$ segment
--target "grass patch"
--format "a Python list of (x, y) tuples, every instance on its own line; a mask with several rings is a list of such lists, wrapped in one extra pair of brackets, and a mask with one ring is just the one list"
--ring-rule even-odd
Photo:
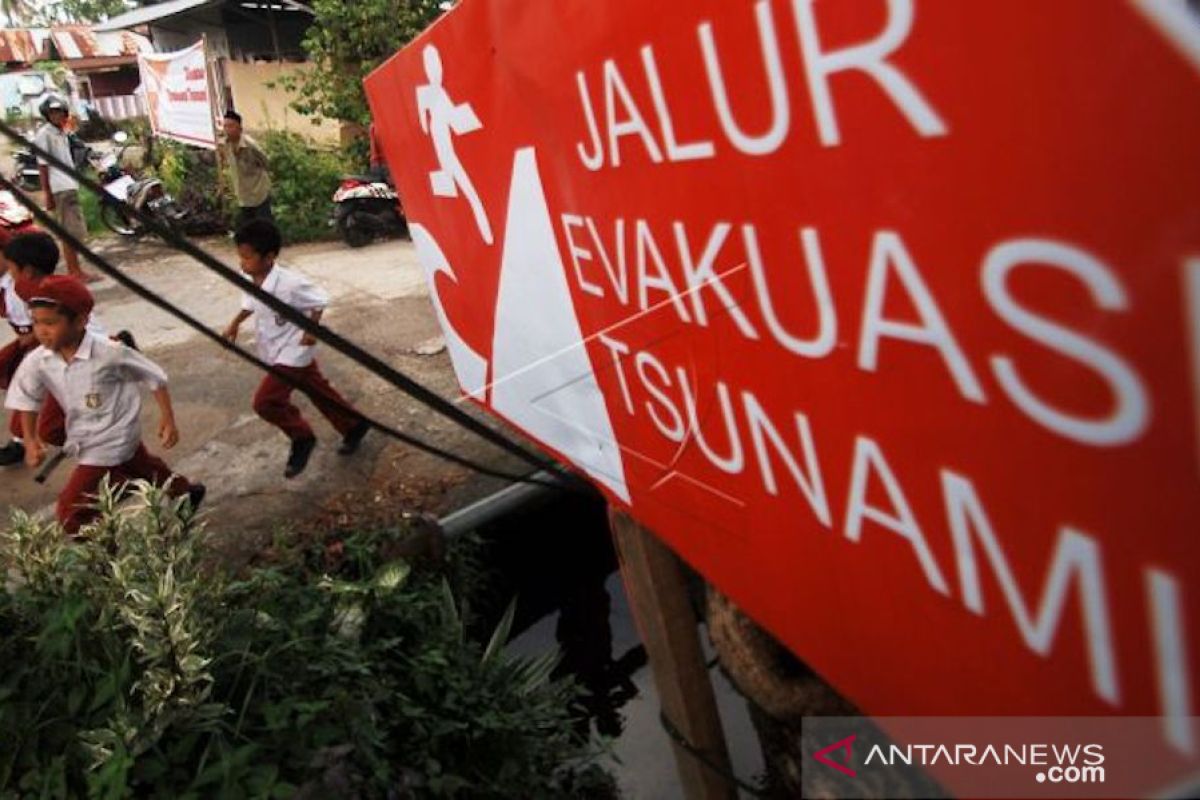
[(106, 230), (100, 216), (100, 201), (98, 197), (84, 187), (80, 187), (79, 192), (80, 206), (89, 234), (97, 234)]

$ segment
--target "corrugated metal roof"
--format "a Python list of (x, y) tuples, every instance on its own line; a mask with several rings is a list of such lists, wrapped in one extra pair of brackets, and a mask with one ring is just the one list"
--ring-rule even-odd
[(7, 63), (30, 63), (49, 57), (45, 46), (51, 32), (47, 29), (38, 29), (0, 29), (0, 62)]
[(135, 57), (139, 52), (152, 53), (153, 47), (149, 39), (141, 35), (127, 31), (109, 32), (96, 32), (88, 26), (61, 26), (52, 29), (50, 35), (56, 51), (64, 61), (87, 58)]
[(139, 26), (184, 12), (221, 4), (225, 0), (168, 0), (168, 1), (140, 8), (114, 17), (93, 27), (99, 32), (121, 30)]
[(127, 31), (107, 32), (98, 33), (88, 26), (61, 26), (50, 29), (39, 28), (23, 29), (0, 29), (0, 63), (31, 64), (38, 61), (56, 57), (69, 65), (73, 61), (84, 59), (134, 58), (140, 53), (153, 53), (153, 45), (147, 37)]

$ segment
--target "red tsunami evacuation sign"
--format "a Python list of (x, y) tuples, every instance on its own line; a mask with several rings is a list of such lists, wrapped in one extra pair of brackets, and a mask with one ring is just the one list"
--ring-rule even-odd
[(866, 711), (876, 714), (1154, 715), (1165, 766), (1196, 767), (1200, 738), (1193, 716), (1200, 687), (1200, 47), (1200, 18), (1185, 2), (1064, 0), (969, 3), (956, 0), (697, 0), (651, 8), (642, 2), (466, 0), (367, 79), (368, 94), (463, 393), (576, 467)]

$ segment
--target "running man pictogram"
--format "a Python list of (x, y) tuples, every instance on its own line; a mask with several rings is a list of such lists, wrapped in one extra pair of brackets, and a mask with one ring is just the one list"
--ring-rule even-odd
[(422, 52), (428, 83), (416, 89), (419, 118), (423, 131), (431, 137), (440, 168), (430, 173), (432, 192), (435, 196), (453, 198), (461, 191), (470, 205), (483, 240), (490, 246), (493, 242), (492, 230), (481, 200), (456, 152), (453, 138), (482, 129), (483, 125), (469, 103), (455, 104), (442, 84), (443, 70), (440, 54), (435, 46), (427, 45)]

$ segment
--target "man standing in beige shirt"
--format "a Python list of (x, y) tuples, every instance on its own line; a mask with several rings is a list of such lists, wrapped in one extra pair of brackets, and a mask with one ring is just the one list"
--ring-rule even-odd
[[(87, 237), (87, 228), (78, 196), (79, 184), (67, 173), (50, 165), (47, 160), (39, 156), (38, 163), (45, 208), (55, 214), (58, 221), (72, 236), (83, 242)], [(40, 112), (46, 121), (37, 132), (33, 143), (68, 166), (74, 163), (67, 126), (69, 111), (66, 101), (55, 95), (50, 95), (40, 104)], [(61, 245), (68, 273), (81, 281), (92, 282), (100, 280), (99, 276), (82, 271), (77, 252), (72, 245), (64, 240)]]
[(223, 148), (225, 158), (230, 167), (235, 195), (239, 208), (236, 228), (253, 219), (265, 219), (274, 223), (270, 200), (271, 184), (266, 155), (256, 142), (243, 132), (241, 115), (232, 109), (224, 114), (223, 127), (226, 139)]

